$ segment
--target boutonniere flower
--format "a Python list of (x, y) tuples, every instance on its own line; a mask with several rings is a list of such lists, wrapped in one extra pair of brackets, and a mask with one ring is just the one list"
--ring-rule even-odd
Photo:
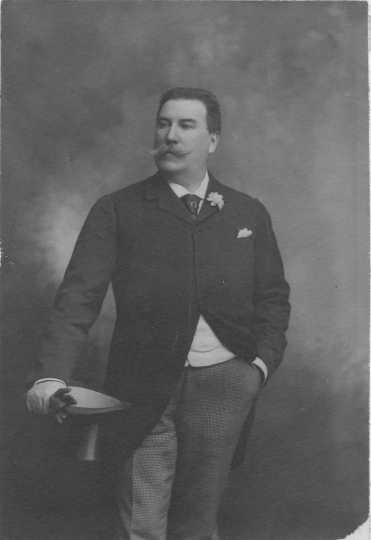
[(217, 192), (210, 192), (206, 200), (209, 202), (211, 206), (217, 206), (220, 211), (223, 208), (224, 204), (224, 200), (222, 195)]

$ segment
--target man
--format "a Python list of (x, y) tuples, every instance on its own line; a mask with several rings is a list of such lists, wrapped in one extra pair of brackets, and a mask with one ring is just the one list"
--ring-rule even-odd
[(121, 421), (106, 429), (106, 439), (111, 441), (110, 456), (118, 465), (118, 504), (121, 521), (120, 539), (203, 540), (217, 537), (217, 512), (238, 443), (244, 440), (245, 429), (260, 389), (280, 363), (286, 343), (285, 338), (289, 314), (288, 287), (268, 212), (261, 203), (218, 182), (207, 170), (207, 160), (217, 147), (221, 131), (220, 108), (214, 95), (202, 89), (176, 88), (168, 91), (161, 98), (157, 114), (154, 155), (158, 172), (148, 179), (101, 198), (91, 210), (79, 236), (63, 281), (58, 291), (50, 324), (43, 342), (38, 378), (28, 393), (27, 401), (30, 411), (41, 413), (55, 412), (60, 420), (64, 418), (72, 369), (79, 357), (84, 339), (99, 313), (108, 285), (112, 281), (117, 308), (117, 318), (111, 346), (105, 386), (107, 392), (134, 405)]

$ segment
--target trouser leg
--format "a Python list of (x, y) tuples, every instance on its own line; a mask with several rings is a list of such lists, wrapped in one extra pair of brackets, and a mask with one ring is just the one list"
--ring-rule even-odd
[(154, 430), (146, 437), (142, 444), (124, 464), (119, 472), (117, 480), (117, 498), (120, 527), (115, 540), (166, 540), (167, 518), (172, 484), (175, 472), (177, 444), (174, 419), (175, 413), (175, 397), (170, 402)]
[(248, 379), (251, 375), (251, 368), (242, 360), (237, 358), (218, 365), (201, 368), (187, 368), (177, 409), (176, 422), (178, 441), (178, 450), (176, 472), (173, 488), (169, 519), (168, 540), (211, 540), (217, 537), (217, 514), (223, 492), (226, 485), (232, 459), (242, 427), (255, 398), (248, 390)]

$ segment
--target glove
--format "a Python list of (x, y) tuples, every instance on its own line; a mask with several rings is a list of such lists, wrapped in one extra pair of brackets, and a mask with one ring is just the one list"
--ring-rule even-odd
[(64, 410), (66, 406), (76, 403), (75, 399), (68, 394), (70, 390), (63, 381), (53, 380), (47, 380), (45, 381), (36, 381), (32, 387), (28, 391), (26, 395), (26, 405), (29, 412), (36, 414), (45, 415), (51, 413), (55, 413), (57, 420), (61, 423), (66, 417)]

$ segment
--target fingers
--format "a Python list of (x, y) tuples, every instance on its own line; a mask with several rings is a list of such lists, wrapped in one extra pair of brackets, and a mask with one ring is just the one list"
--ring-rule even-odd
[(45, 396), (37, 394), (37, 393), (31, 390), (26, 394), (26, 406), (28, 411), (35, 414), (47, 414), (48, 410), (48, 406), (47, 399), (45, 399)]
[(72, 390), (68, 387), (58, 389), (50, 398), (49, 401), (49, 411), (55, 414), (55, 417), (58, 423), (62, 424), (68, 415), (66, 408), (70, 405), (76, 404), (76, 400), (68, 393)]
[(71, 388), (65, 386), (65, 383), (45, 382), (40, 383), (35, 383), (31, 389), (26, 393), (26, 406), (29, 412), (36, 414), (40, 414), (44, 415), (49, 414), (55, 415), (58, 422), (61, 423), (67, 418), (68, 414), (66, 409), (68, 406), (76, 404), (76, 400), (70, 394)]
[(64, 389), (67, 387), (63, 381), (53, 380), (36, 381), (26, 394), (26, 406), (29, 412), (36, 414), (47, 415), (50, 411), (49, 405), (50, 397), (54, 395), (60, 388)]
[(55, 417), (58, 423), (61, 424), (62, 424), (67, 417), (68, 416), (67, 413), (62, 410), (59, 410), (55, 415)]
[(62, 409), (64, 409), (69, 405), (76, 404), (76, 400), (68, 393), (72, 390), (68, 387), (64, 388), (61, 388), (52, 395), (49, 400), (49, 409), (55, 412), (57, 412)]
[(57, 390), (51, 397), (51, 399), (54, 399), (63, 402), (63, 404), (75, 404), (76, 402), (72, 395), (69, 394), (72, 388), (68, 387), (64, 387)]
[(40, 401), (36, 395), (29, 391), (26, 395), (26, 405), (28, 412), (37, 414), (37, 413), (41, 414), (43, 412), (42, 409), (42, 405)]

